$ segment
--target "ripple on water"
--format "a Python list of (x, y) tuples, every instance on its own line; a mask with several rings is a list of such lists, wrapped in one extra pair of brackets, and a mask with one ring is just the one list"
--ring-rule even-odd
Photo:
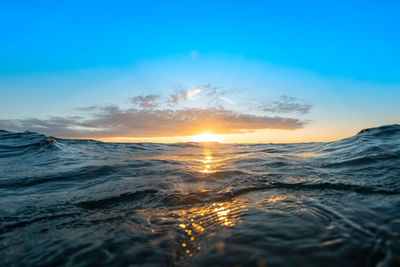
[(103, 265), (122, 266), (133, 265), (186, 266), (198, 265), (203, 266), (331, 266), (400, 266), (400, 179), (400, 125), (391, 125), (368, 130), (349, 138), (335, 142), (302, 144), (240, 144), (232, 145), (211, 143), (148, 144), (124, 144), (106, 143), (89, 140), (69, 140), (54, 138), (31, 132), (21, 133), (0, 132), (0, 256), (3, 266), (84, 265)]

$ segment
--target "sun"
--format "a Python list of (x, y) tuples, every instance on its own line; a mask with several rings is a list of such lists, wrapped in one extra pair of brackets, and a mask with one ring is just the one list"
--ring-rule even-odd
[(210, 133), (204, 133), (199, 135), (193, 136), (192, 137), (192, 141), (195, 142), (222, 142), (222, 138), (223, 139), (221, 135), (214, 134)]

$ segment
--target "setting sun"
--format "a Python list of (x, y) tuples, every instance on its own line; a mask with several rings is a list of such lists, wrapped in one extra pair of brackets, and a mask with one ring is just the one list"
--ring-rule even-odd
[(202, 133), (204, 134), (197, 135), (192, 137), (192, 141), (195, 142), (222, 142), (222, 135), (220, 135), (209, 133)]

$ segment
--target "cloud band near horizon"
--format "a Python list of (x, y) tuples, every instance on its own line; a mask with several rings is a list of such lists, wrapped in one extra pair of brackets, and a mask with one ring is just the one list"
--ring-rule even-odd
[(276, 117), (260, 115), (246, 114), (220, 108), (203, 109), (197, 108), (188, 108), (176, 110), (170, 109), (121, 109), (117, 106), (110, 106), (106, 107), (94, 107), (87, 117), (78, 116), (70, 117), (54, 117), (47, 119), (28, 118), (19, 120), (0, 120), (0, 129), (15, 131), (32, 131), (39, 132), (58, 137), (77, 138), (131, 137), (169, 137), (197, 135), (203, 132), (211, 132), (217, 134), (247, 133), (263, 129), (281, 129), (292, 130), (303, 128), (306, 122), (294, 118)]
[[(300, 101), (293, 97), (283, 96), (274, 102), (266, 102), (251, 113), (226, 108), (221, 100), (224, 95), (233, 91), (209, 84), (204, 86), (186, 90), (182, 89), (178, 90), (167, 99), (157, 94), (141, 95), (129, 99), (133, 108), (121, 109), (118, 105), (100, 106), (93, 106), (75, 109), (84, 115), (66, 117), (62, 116), (57, 116), (46, 119), (28, 118), (13, 120), (0, 120), (0, 129), (15, 131), (34, 131), (58, 137), (77, 138), (138, 137), (173, 137), (197, 135), (207, 131), (216, 134), (232, 134), (253, 132), (258, 130), (273, 129), (295, 130), (304, 127), (307, 122), (295, 118), (266, 115), (262, 113), (297, 113), (304, 114), (308, 112), (312, 105)], [(184, 106), (189, 102), (195, 104), (208, 103), (208, 107), (190, 107)], [(199, 98), (200, 92), (203, 98)]]

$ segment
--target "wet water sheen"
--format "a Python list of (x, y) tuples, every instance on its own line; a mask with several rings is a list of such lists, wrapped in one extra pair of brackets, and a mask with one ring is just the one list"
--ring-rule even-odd
[(0, 131), (0, 266), (99, 266), (103, 265), (118, 266), (141, 265), (152, 266), (400, 266), (400, 125), (391, 125), (369, 130), (347, 139), (331, 143), (230, 145), (213, 143), (151, 144), (123, 144), (51, 138), (37, 133), (13, 133)]

